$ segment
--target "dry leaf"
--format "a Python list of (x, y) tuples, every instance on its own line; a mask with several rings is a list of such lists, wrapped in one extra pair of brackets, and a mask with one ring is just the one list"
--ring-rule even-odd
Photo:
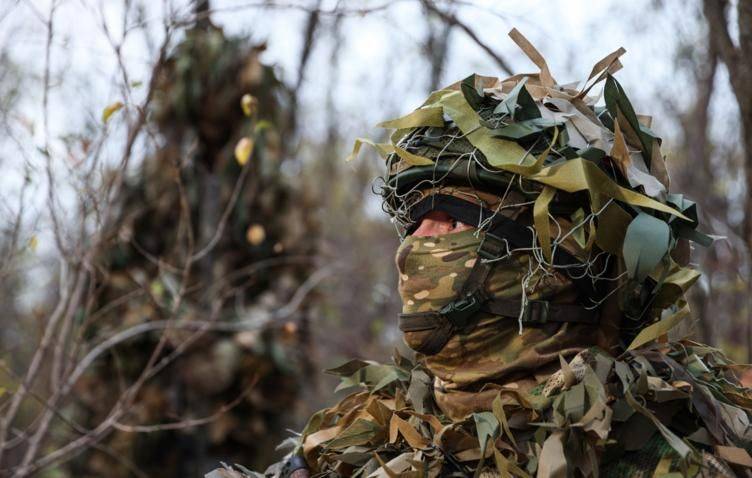
[(252, 139), (247, 137), (242, 137), (236, 145), (234, 153), (235, 153), (235, 157), (239, 165), (244, 166), (248, 161), (251, 155), (253, 148), (254, 143)]
[(249, 117), (255, 112), (258, 101), (255, 97), (249, 94), (245, 94), (241, 99), (241, 107), (243, 111), (244, 115)]
[(261, 244), (264, 240), (266, 236), (265, 230), (263, 226), (259, 224), (253, 224), (247, 229), (246, 238), (249, 243), (254, 246)]
[(120, 101), (113, 103), (108, 106), (103, 110), (102, 115), (102, 122), (106, 124), (112, 115), (119, 110), (123, 108), (124, 104)]

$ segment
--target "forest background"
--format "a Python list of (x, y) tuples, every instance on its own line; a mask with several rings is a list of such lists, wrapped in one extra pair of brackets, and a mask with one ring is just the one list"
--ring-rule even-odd
[(260, 469), (282, 453), (274, 447), (300, 429), (309, 413), (333, 401), (333, 380), (320, 372), (352, 356), (384, 361), (401, 342), (394, 317), (399, 307), (392, 257), (398, 238), (371, 189), (382, 164), (373, 154), (345, 164), (354, 137), (385, 135), (373, 125), (414, 109), (429, 92), (473, 73), (501, 76), (536, 70), (505, 34), (516, 26), (543, 52), (558, 80), (584, 80), (594, 62), (619, 46), (627, 48), (619, 78), (639, 112), (653, 115), (653, 129), (663, 137), (673, 188), (698, 202), (703, 230), (721, 237), (712, 248), (693, 250), (693, 261), (704, 275), (690, 296), (694, 316), (680, 332), (722, 348), (737, 361), (751, 363), (752, 133), (752, 0), (639, 0), (630, 1), (332, 0), (0, 0), (0, 403), (0, 476), (199, 477), (222, 461)]

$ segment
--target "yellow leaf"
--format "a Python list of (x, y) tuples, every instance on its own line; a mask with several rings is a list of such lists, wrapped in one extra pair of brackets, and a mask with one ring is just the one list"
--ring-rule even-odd
[(685, 318), (689, 316), (689, 307), (685, 304), (680, 310), (668, 317), (660, 320), (641, 330), (639, 334), (632, 341), (627, 350), (633, 350), (669, 332), (675, 326)]
[(253, 148), (254, 144), (252, 139), (248, 137), (243, 137), (237, 143), (234, 151), (235, 157), (239, 165), (244, 166), (248, 161), (251, 155)]
[(386, 159), (387, 156), (394, 151), (394, 147), (390, 144), (386, 143), (376, 143), (366, 138), (356, 138), (353, 147), (352, 151), (345, 160), (347, 162), (354, 160), (358, 155), (363, 144), (369, 145), (373, 147), (377, 150), (381, 157)]
[(247, 241), (252, 245), (256, 246), (260, 244), (265, 240), (266, 236), (265, 230), (263, 226), (259, 224), (253, 224), (247, 229), (246, 236)]
[(400, 129), (424, 126), (442, 127), (444, 124), (443, 109), (440, 105), (436, 107), (420, 108), (400, 118), (382, 122), (376, 126), (390, 129)]
[(552, 251), (549, 215), (549, 205), (556, 193), (556, 189), (550, 186), (545, 186), (543, 190), (536, 200), (534, 204), (533, 212), (535, 228), (538, 234), (538, 241), (543, 251), (546, 260), (551, 261), (552, 257)]
[(433, 165), (434, 161), (428, 158), (417, 155), (409, 152), (397, 146), (394, 146), (394, 150), (399, 157), (407, 163), (413, 166)]
[(33, 235), (29, 240), (28, 245), (31, 251), (34, 252), (36, 251), (38, 244), (38, 239), (36, 235)]
[(258, 101), (255, 97), (249, 94), (244, 94), (241, 99), (241, 107), (245, 116), (249, 117), (255, 112)]
[(118, 102), (113, 103), (108, 106), (103, 110), (102, 115), (102, 121), (106, 124), (112, 115), (123, 107), (123, 103), (118, 101)]
[(273, 128), (273, 124), (270, 121), (266, 120), (261, 120), (256, 123), (256, 124), (254, 128), (254, 133), (257, 134), (266, 130), (269, 129)]

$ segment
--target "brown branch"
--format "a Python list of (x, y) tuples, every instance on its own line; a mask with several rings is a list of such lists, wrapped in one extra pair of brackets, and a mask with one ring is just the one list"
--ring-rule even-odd
[[(228, 222), (231, 214), (238, 200), (243, 188), (243, 186), (251, 170), (252, 161), (248, 161), (243, 168), (235, 184), (230, 198), (224, 210), (214, 233), (212, 237), (204, 247), (189, 258), (192, 263), (202, 259), (210, 252), (211, 252), (221, 238)], [(255, 191), (250, 196), (255, 196)], [(253, 184), (259, 184), (257, 182)]]
[(444, 21), (451, 25), (459, 28), (494, 60), (505, 74), (512, 75), (513, 71), (507, 62), (487, 44), (482, 40), (478, 36), (470, 27), (459, 19), (455, 14), (443, 11), (435, 4), (434, 0), (421, 0), (422, 5), (428, 10), (436, 14)]
[[(229, 13), (252, 9), (271, 10), (295, 10), (312, 14), (331, 16), (352, 16), (361, 17), (370, 14), (380, 12), (386, 10), (399, 3), (407, 3), (415, 0), (391, 0), (372, 7), (352, 8), (343, 8), (338, 5), (345, 3), (340, 1), (334, 8), (327, 9), (316, 6), (309, 6), (302, 3), (278, 2), (263, 0), (265, 1), (250, 2), (224, 7), (211, 8), (210, 10), (201, 12), (198, 15), (193, 12), (189, 15), (180, 19), (176, 19), (172, 25), (173, 27), (193, 25), (199, 20), (207, 18), (216, 13)], [(150, 20), (132, 25), (128, 28), (137, 28), (142, 26)]]
[(240, 404), (247, 394), (257, 383), (259, 379), (258, 374), (251, 379), (251, 383), (232, 401), (222, 405), (219, 409), (210, 415), (201, 418), (193, 419), (186, 419), (179, 421), (169, 423), (150, 425), (130, 425), (116, 422), (114, 426), (118, 430), (130, 433), (150, 433), (171, 430), (180, 430), (205, 425), (217, 420), (221, 416), (230, 411)]
[(711, 39), (722, 60), (726, 65), (732, 77), (736, 75), (739, 53), (730, 36), (727, 25), (726, 12), (728, 5), (727, 0), (704, 0), (703, 5), (704, 14), (708, 22)]
[[(718, 50), (720, 57), (727, 66), (730, 83), (738, 104), (741, 123), (741, 137), (744, 148), (744, 160), (743, 164), (746, 187), (746, 196), (743, 207), (745, 212), (742, 234), (746, 243), (748, 275), (752, 265), (752, 60), (749, 55), (752, 46), (752, 0), (738, 0), (737, 5), (739, 36), (739, 47), (734, 46), (728, 28), (726, 14), (729, 4), (726, 0), (703, 0), (704, 12), (708, 23), (710, 34)], [(748, 345), (748, 361), (752, 359), (752, 319), (746, 318)], [(748, 296), (752, 294), (752, 283), (746, 280)], [(747, 305), (751, 304), (748, 298)]]
[(70, 309), (70, 303), (76, 301), (83, 288), (82, 284), (83, 278), (81, 274), (76, 274), (72, 287), (74, 288), (70, 295), (61, 299), (48, 320), (40, 343), (32, 358), (23, 381), (12, 397), (8, 410), (0, 421), (0, 460), (5, 450), (8, 430), (16, 416), (24, 399), (28, 394), (40, 370), (44, 358), (55, 337), (58, 323)]
[[(58, 324), (62, 320), (64, 325), (70, 320), (80, 304), (81, 296), (86, 287), (88, 272), (85, 267), (79, 266), (67, 305), (62, 307), (62, 302), (58, 304), (59, 314), (53, 313), (46, 325), (44, 336), (27, 372), (27, 376), (18, 392), (13, 397), (11, 406), (0, 424), (0, 458), (4, 450), (8, 428), (14, 419), (31, 383), (38, 373), (43, 358), (54, 339)], [(156, 80), (165, 60), (170, 38), (169, 29), (166, 29), (164, 42), (157, 60), (152, 71), (152, 76), (146, 98), (138, 109), (137, 119), (130, 126), (120, 163), (114, 178), (107, 184), (106, 191), (118, 190), (124, 181), (125, 172), (130, 161), (135, 143), (146, 122), (148, 109), (156, 88)], [(16, 467), (13, 477), (23, 477), (31, 473), (30, 467), (47, 434), (51, 422), (55, 414), (48, 409), (44, 414), (28, 445), (20, 465)], [(100, 234), (88, 248), (84, 256), (75, 255), (72, 257), (81, 257), (79, 264), (89, 264), (102, 239)], [(50, 409), (56, 409), (59, 402), (67, 396), (69, 389), (62, 387), (57, 387), (49, 401)], [(107, 214), (114, 212), (115, 195), (105, 194), (108, 199)]]
[[(433, 24), (429, 15), (427, 15), (427, 36), (424, 45), (425, 54), (430, 64), (431, 70), (429, 81), (429, 91), (436, 91), (440, 86), (441, 76), (443, 72), (446, 61), (449, 48), (449, 40), (452, 32), (453, 24), (449, 22), (441, 21), (443, 28), (438, 31)], [(426, 9), (425, 2), (423, 2), (424, 10)]]

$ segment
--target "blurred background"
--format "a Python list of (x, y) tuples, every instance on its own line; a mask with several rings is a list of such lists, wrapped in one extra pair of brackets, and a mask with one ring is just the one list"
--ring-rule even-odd
[(392, 257), (398, 238), (371, 189), (382, 162), (370, 152), (345, 164), (355, 136), (384, 139), (375, 123), (412, 111), (433, 90), (475, 73), (502, 77), (537, 70), (505, 34), (515, 26), (540, 49), (560, 83), (584, 80), (597, 60), (622, 45), (627, 51), (619, 77), (638, 112), (653, 115), (653, 129), (663, 137), (673, 188), (699, 203), (704, 231), (722, 236), (710, 250), (693, 250), (693, 262), (705, 274), (690, 296), (694, 316), (680, 333), (720, 347), (739, 362), (750, 362), (750, 277), (752, 237), (752, 3), (748, 0), (528, 1), (336, 0), (0, 0), (0, 476), (99, 477), (200, 477), (223, 461), (262, 470), (283, 452), (274, 448), (301, 428), (310, 413), (334, 401), (333, 381), (321, 372), (352, 356), (385, 361), (401, 342), (394, 317), (399, 307)]

